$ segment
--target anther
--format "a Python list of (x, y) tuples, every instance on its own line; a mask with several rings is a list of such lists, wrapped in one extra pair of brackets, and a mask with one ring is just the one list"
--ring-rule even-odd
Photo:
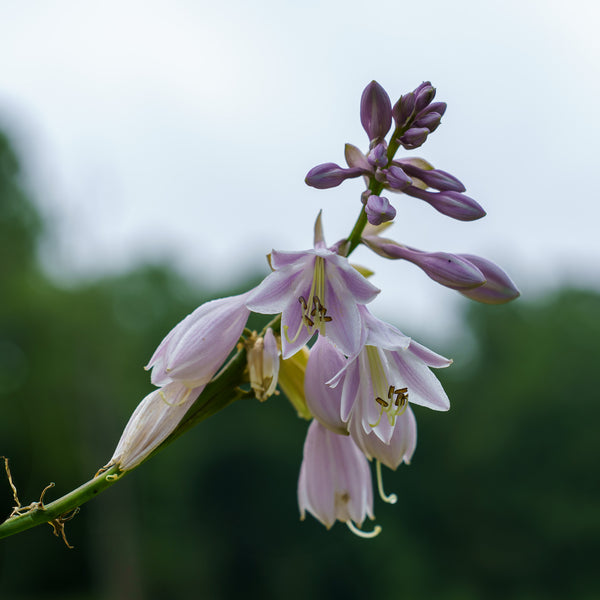
[(328, 316), (324, 316), (323, 319), (324, 322), (330, 322), (334, 319), (332, 317)]
[(392, 385), (390, 385), (388, 392), (388, 399), (392, 400), (392, 396), (394, 392), (394, 386)]
[(382, 407), (387, 408), (389, 405), (389, 403), (381, 398), (382, 397), (376, 397), (375, 399), (377, 403), (381, 405)]
[(298, 299), (304, 311), (305, 310), (307, 309), (307, 304), (305, 298), (302, 296), (301, 295)]
[(312, 327), (314, 326), (314, 322), (311, 320), (309, 316), (305, 315), (304, 318), (305, 323), (310, 327)]

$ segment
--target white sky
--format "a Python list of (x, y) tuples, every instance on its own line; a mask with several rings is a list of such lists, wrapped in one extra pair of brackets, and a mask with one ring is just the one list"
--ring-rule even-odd
[[(499, 262), (512, 275), (526, 297), (567, 282), (598, 287), (600, 271), (599, 200), (596, 185), (600, 123), (598, 116), (600, 45), (598, 34), (599, 2), (511, 1), (347, 1), (200, 1), (0, 2), (0, 126), (17, 138), (41, 207), (58, 231), (45, 259), (52, 272), (66, 278), (94, 276), (164, 256), (214, 290), (266, 265), (264, 255), (271, 249), (310, 248), (314, 218), (321, 207), (329, 243), (347, 235), (358, 213), (361, 184), (357, 179), (334, 190), (316, 191), (302, 183), (307, 170), (320, 162), (342, 162), (345, 141), (365, 148), (368, 142), (359, 122), (359, 96), (370, 79), (377, 79), (394, 99), (429, 78), (449, 107), (442, 125), (422, 148), (413, 153), (458, 176), (489, 214), (476, 223), (455, 222), (414, 199), (391, 195), (399, 214), (392, 236), (419, 249), (478, 253)], [(453, 332), (455, 308), (469, 301), (433, 283), (412, 264), (386, 261), (359, 250), (355, 260), (378, 271), (374, 282), (383, 289), (374, 310), (415, 336)]]

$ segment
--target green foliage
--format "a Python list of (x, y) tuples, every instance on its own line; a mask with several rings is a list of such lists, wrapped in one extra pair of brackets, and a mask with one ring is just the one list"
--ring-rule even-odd
[[(465, 350), (452, 367), (439, 373), (454, 405), (447, 415), (418, 409), (419, 443), (412, 465), (384, 475), (387, 491), (399, 493), (397, 506), (376, 503), (377, 522), (383, 525), (383, 534), (371, 542), (355, 538), (339, 523), (329, 533), (311, 517), (299, 522), (295, 492), (306, 426), (281, 396), (264, 403), (242, 400), (203, 423), (92, 502), (67, 526), (67, 536), (77, 549), (68, 551), (46, 526), (0, 541), (0, 596), (3, 600), (43, 598), (79, 599), (246, 598), (398, 598), (450, 600), (483, 598), (540, 599), (589, 599), (599, 597), (595, 559), (600, 549), (599, 487), (596, 463), (600, 441), (595, 431), (600, 409), (594, 382), (600, 326), (600, 295), (567, 289), (548, 298), (501, 307), (474, 306), (466, 316)], [(35, 262), (36, 241), (43, 230), (35, 210), (23, 192), (14, 155), (5, 139), (0, 137), (0, 245), (2, 249), (0, 324), (0, 454), (8, 455), (23, 504), (32, 502), (51, 479), (58, 483), (47, 499), (61, 495), (89, 478), (110, 457), (129, 414), (151, 387), (142, 367), (163, 335), (206, 296), (164, 266), (150, 266), (70, 290), (59, 289), (40, 272)], [(5, 517), (13, 506), (10, 488), (0, 480), (0, 511)]]

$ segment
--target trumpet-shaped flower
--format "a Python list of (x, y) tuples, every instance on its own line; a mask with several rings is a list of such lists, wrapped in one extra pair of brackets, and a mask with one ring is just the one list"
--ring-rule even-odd
[(271, 265), (274, 270), (248, 297), (246, 305), (252, 311), (269, 314), (282, 313), (282, 356), (287, 359), (294, 354), (317, 332), (331, 339), (341, 351), (348, 355), (356, 353), (360, 346), (362, 322), (359, 306), (370, 302), (380, 291), (353, 268), (347, 259), (324, 247), (324, 242), (317, 241), (315, 249), (298, 252), (283, 252), (272, 250)]
[(188, 388), (194, 388), (208, 383), (225, 360), (235, 345), (242, 333), (250, 312), (245, 304), (250, 292), (243, 294), (210, 301), (200, 306), (177, 325), (163, 340), (155, 352), (146, 368), (152, 370), (151, 380), (154, 385), (161, 386), (173, 381), (184, 383)]
[(394, 433), (397, 420), (406, 410), (409, 402), (444, 411), (449, 409), (449, 400), (441, 385), (428, 367), (446, 367), (453, 362), (415, 342), (390, 325), (375, 318), (363, 307), (361, 311), (365, 327), (361, 349), (328, 383), (334, 386), (342, 384), (341, 418), (345, 421), (358, 421), (349, 425), (360, 446), (367, 444), (366, 437), (372, 432), (385, 444), (389, 444)]
[(373, 492), (369, 465), (365, 457), (349, 436), (333, 433), (315, 420), (309, 426), (304, 447), (304, 454), (298, 484), (298, 499), (301, 516), (304, 520), (306, 510), (311, 513), (329, 529), (337, 520), (347, 523), (352, 530), (361, 535), (361, 531), (355, 529), (353, 522), (361, 526), (366, 516), (373, 518)]

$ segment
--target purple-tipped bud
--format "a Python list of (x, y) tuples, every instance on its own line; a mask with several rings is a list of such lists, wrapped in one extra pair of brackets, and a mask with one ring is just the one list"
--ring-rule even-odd
[(452, 254), (444, 252), (438, 252), (430, 253), (403, 246), (391, 240), (374, 236), (363, 236), (363, 242), (376, 253), (387, 258), (408, 260), (422, 269), (431, 279), (449, 288), (461, 291), (476, 288), (485, 284), (486, 279), (481, 270), (463, 255)]
[(395, 104), (392, 111), (393, 117), (398, 127), (402, 127), (406, 125), (413, 114), (414, 114), (416, 97), (415, 99), (415, 93), (411, 92), (410, 93), (403, 95)]
[(354, 168), (361, 169), (366, 174), (372, 173), (373, 169), (366, 156), (357, 147), (347, 143), (345, 146), (345, 158), (347, 163), (350, 168)]
[(452, 218), (463, 221), (472, 221), (481, 218), (486, 214), (483, 208), (473, 199), (463, 194), (453, 191), (448, 191), (433, 193), (410, 186), (404, 190), (404, 193), (423, 200), (427, 202), (438, 211)]
[(386, 135), (391, 127), (392, 113), (391, 101), (388, 95), (381, 85), (373, 80), (364, 90), (361, 98), (360, 115), (362, 125), (371, 140), (383, 139)]
[(415, 103), (415, 111), (418, 113), (430, 104), (435, 96), (436, 91), (434, 87), (428, 82), (423, 82), (415, 91), (416, 100)]
[(396, 217), (396, 209), (390, 204), (388, 199), (384, 197), (374, 195), (370, 195), (365, 206), (365, 211), (367, 215), (368, 222), (372, 225), (379, 225), (386, 222), (391, 221)]
[(414, 123), (414, 127), (419, 128), (425, 128), (432, 132), (437, 129), (441, 122), (441, 115), (434, 112), (430, 112), (423, 116), (418, 118)]
[(399, 162), (405, 172), (411, 176), (419, 179), (429, 186), (441, 191), (450, 191), (463, 192), (467, 189), (456, 177), (442, 170), (434, 169), (422, 169), (407, 161), (401, 160)]
[(448, 105), (444, 102), (433, 102), (430, 104), (418, 114), (418, 119), (425, 115), (433, 112), (437, 113), (441, 116), (444, 115)]
[(480, 302), (488, 304), (503, 304), (515, 299), (520, 296), (520, 292), (507, 274), (497, 265), (491, 261), (475, 255), (465, 254), (458, 255), (476, 266), (484, 275), (486, 279), (486, 283), (482, 286), (478, 288), (470, 290), (459, 290), (462, 294), (471, 299)]
[(306, 184), (317, 189), (326, 189), (335, 187), (341, 184), (345, 179), (358, 177), (362, 174), (362, 170), (355, 168), (345, 169), (334, 163), (327, 163), (318, 165), (309, 171), (305, 179)]
[(367, 160), (372, 167), (380, 167), (382, 168), (386, 166), (388, 162), (387, 153), (387, 145), (385, 141), (379, 143), (371, 150), (369, 152), (367, 156)]
[(413, 128), (411, 127), (399, 139), (400, 142), (405, 149), (414, 149), (421, 146), (426, 140), (430, 132), (426, 127)]
[(401, 167), (395, 165), (391, 165), (385, 172), (386, 180), (389, 187), (394, 190), (403, 190), (412, 184), (412, 180)]

